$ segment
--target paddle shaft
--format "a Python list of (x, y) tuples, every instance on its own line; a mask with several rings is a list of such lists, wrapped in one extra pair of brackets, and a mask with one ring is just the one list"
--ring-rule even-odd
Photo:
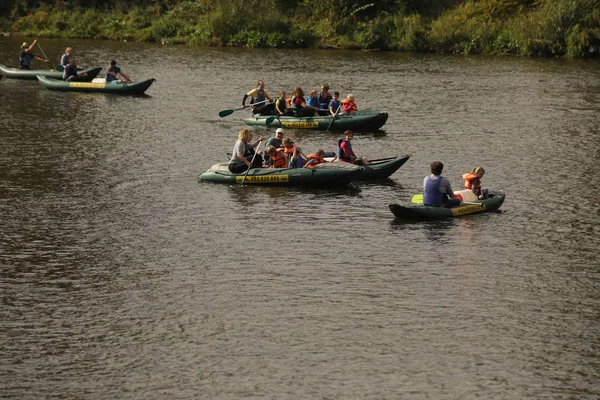
[(265, 100), (260, 102), (254, 103), (248, 106), (245, 105), (242, 107), (234, 109), (223, 110), (219, 112), (219, 116), (222, 118), (226, 116), (231, 115), (233, 112), (247, 108), (247, 107), (261, 104), (265, 103), (270, 100)]
[(339, 110), (341, 107), (341, 101), (340, 104), (339, 104), (337, 109), (334, 115), (333, 117), (332, 115), (332, 119), (327, 129), (328, 132), (330, 128), (333, 123), (333, 122), (335, 119)]
[(259, 148), (262, 141), (263, 140), (260, 140), (257, 145), (255, 151), (251, 160), (251, 165), (247, 170), (242, 181), (241, 181), (240, 185), (244, 185), (243, 184), (247, 176), (249, 171), (252, 167), (253, 163), (257, 153), (258, 149)]
[(50, 61), (43, 49), (39, 43), (40, 42), (35, 43), (37, 44), (41, 51), (47, 61), (46, 62), (51, 66), (51, 70), (54, 69), (51, 62)]

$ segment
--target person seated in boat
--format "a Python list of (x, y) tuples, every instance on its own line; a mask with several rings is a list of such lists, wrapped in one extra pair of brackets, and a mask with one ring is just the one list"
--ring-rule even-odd
[(335, 161), (338, 157), (334, 157), (334, 159), (330, 161), (326, 161), (325, 158), (325, 154), (324, 150), (320, 149), (316, 149), (318, 150), (313, 154), (308, 155), (307, 157), (307, 161), (304, 166), (304, 168), (312, 168), (317, 165), (326, 162), (331, 162)]
[[(277, 128), (274, 137), (269, 138), (266, 143), (265, 147), (272, 146), (276, 149), (282, 149), (283, 145), (282, 143), (284, 134), (284, 132), (282, 128)], [(264, 156), (264, 163), (268, 165), (269, 159), (269, 153), (266, 152)]]
[(442, 207), (449, 208), (457, 206), (461, 203), (460, 199), (454, 197), (454, 193), (449, 180), (441, 175), (444, 166), (441, 161), (435, 161), (430, 164), (431, 175), (425, 177), (423, 185), (424, 189), (423, 203), (425, 206)]
[(228, 167), (229, 171), (233, 173), (239, 173), (243, 172), (247, 169), (254, 168), (261, 168), (263, 163), (262, 155), (258, 152), (255, 152), (255, 148), (265, 139), (261, 136), (255, 143), (251, 143), (253, 135), (249, 129), (245, 128), (239, 131), (238, 137), (233, 149), (232, 156), (229, 162)]
[(288, 160), (286, 155), (283, 151), (278, 149), (272, 145), (266, 146), (266, 155), (268, 155), (268, 159), (267, 168), (286, 168), (288, 165)]
[(242, 102), (242, 106), (246, 108), (246, 99), (250, 97), (250, 105), (252, 109), (253, 114), (270, 115), (274, 115), (274, 107), (273, 100), (269, 93), (264, 89), (264, 83), (262, 80), (258, 80), (257, 88), (250, 91), (244, 95)]
[(368, 159), (363, 157), (359, 159), (354, 153), (351, 145), (351, 141), (353, 138), (353, 132), (350, 130), (346, 130), (344, 133), (344, 137), (338, 140), (339, 156), (340, 161), (348, 162), (357, 165), (367, 165)]
[(343, 112), (349, 114), (349, 113), (353, 113), (358, 111), (354, 96), (352, 94), (348, 94), (347, 98), (341, 101), (343, 108)]
[(317, 90), (311, 90), (309, 94), (309, 96), (306, 102), (309, 106), (313, 107), (318, 110), (320, 107), (319, 99)]
[(332, 99), (332, 96), (329, 92), (329, 85), (325, 82), (321, 87), (321, 91), (319, 94), (319, 108), (322, 109), (327, 110), (329, 107), (330, 103)]
[(465, 180), (464, 184), (466, 189), (472, 190), (473, 193), (478, 196), (478, 199), (485, 199), (488, 194), (488, 190), (481, 187), (481, 179), (485, 173), (484, 167), (476, 167), (470, 172), (462, 175), (463, 179)]
[(30, 46), (27, 42), (23, 42), (21, 48), (19, 55), (19, 68), (29, 70), (31, 66), (32, 60), (36, 59), (35, 60), (47, 63), (50, 61), (47, 59), (41, 58), (33, 54), (32, 51), (36, 44), (37, 44), (37, 40), (34, 40)]
[(77, 81), (79, 77), (86, 77), (87, 73), (78, 74), (78, 71), (77, 62), (75, 58), (70, 58), (69, 63), (69, 64), (65, 69), (63, 72), (63, 79), (68, 82), (71, 81)]
[(132, 81), (125, 72), (121, 70), (121, 68), (116, 65), (116, 60), (112, 60), (106, 74), (106, 81), (111, 84), (133, 83)]
[(65, 50), (65, 54), (62, 55), (60, 62), (60, 66), (62, 67), (63, 71), (63, 80), (66, 80), (66, 76), (65, 76), (64, 72), (66, 69), (70, 64), (70, 60), (73, 56), (73, 51), (71, 47), (67, 47)]
[(306, 161), (302, 156), (302, 152), (300, 148), (289, 138), (284, 138), (282, 144), (283, 142), (283, 147), (278, 150), (282, 150), (285, 154), (288, 160), (288, 166), (294, 168), (299, 168), (303, 167)]
[(278, 98), (275, 103), (275, 110), (277, 114), (282, 115), (286, 115), (288, 107), (288, 103), (286, 97), (286, 92), (282, 90), (280, 93)]
[(294, 114), (296, 117), (300, 117), (319, 116), (318, 108), (311, 106), (307, 104), (304, 98), (304, 92), (299, 86), (294, 89), (293, 95), (292, 104), (294, 108)]
[(338, 93), (337, 91), (333, 93), (332, 99), (329, 104), (329, 113), (334, 119), (339, 112), (339, 111), (341, 104), (339, 100), (339, 91)]

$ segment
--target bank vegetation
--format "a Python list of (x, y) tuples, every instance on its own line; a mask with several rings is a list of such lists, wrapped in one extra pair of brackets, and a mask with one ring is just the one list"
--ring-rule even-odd
[(84, 38), (218, 46), (293, 48), (324, 48), (495, 55), (597, 57), (600, 44), (600, 0), (594, 0), (286, 0), (3, 0), (0, 4), (0, 31), (28, 37)]

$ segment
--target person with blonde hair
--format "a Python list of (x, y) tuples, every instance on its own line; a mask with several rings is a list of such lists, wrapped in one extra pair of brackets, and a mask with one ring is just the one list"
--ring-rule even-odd
[(352, 94), (348, 94), (346, 99), (345, 99), (341, 101), (343, 108), (343, 112), (346, 113), (353, 113), (357, 111), (358, 111), (357, 106), (355, 102), (355, 98)]
[(255, 151), (264, 139), (261, 135), (255, 143), (251, 143), (253, 135), (249, 129), (245, 128), (239, 131), (239, 133), (233, 149), (232, 156), (228, 165), (228, 169), (233, 173), (239, 173), (251, 168), (262, 168), (263, 160), (261, 154)]
[[(60, 64), (63, 68), (63, 72), (70, 64), (70, 60), (73, 55), (73, 51), (71, 47), (67, 47), (65, 50), (65, 54), (63, 54), (60, 61)], [(65, 77), (63, 74), (63, 79), (64, 81)]]
[(462, 176), (465, 181), (465, 188), (472, 191), (480, 199), (486, 199), (488, 190), (481, 187), (481, 179), (485, 173), (484, 168), (478, 166), (468, 173), (463, 174)]

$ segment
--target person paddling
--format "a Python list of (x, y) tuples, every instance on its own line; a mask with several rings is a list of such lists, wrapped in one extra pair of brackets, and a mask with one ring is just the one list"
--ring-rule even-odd
[[(242, 102), (242, 106), (246, 108), (246, 99), (250, 97), (251, 98), (250, 105), (251, 105), (253, 114), (270, 115), (274, 114), (274, 107), (273, 100), (269, 93), (264, 89), (264, 83), (262, 80), (258, 80), (257, 88), (250, 91), (244, 95)], [(268, 100), (269, 102), (265, 101)]]
[(34, 40), (30, 46), (27, 42), (23, 42), (19, 55), (19, 68), (29, 70), (33, 59), (37, 60), (42, 62), (49, 63), (48, 59), (41, 58), (33, 54), (32, 51), (36, 44), (37, 44), (37, 40)]
[(106, 81), (112, 84), (127, 83), (131, 83), (132, 81), (125, 72), (120, 69), (116, 64), (116, 60), (112, 60), (106, 74)]

